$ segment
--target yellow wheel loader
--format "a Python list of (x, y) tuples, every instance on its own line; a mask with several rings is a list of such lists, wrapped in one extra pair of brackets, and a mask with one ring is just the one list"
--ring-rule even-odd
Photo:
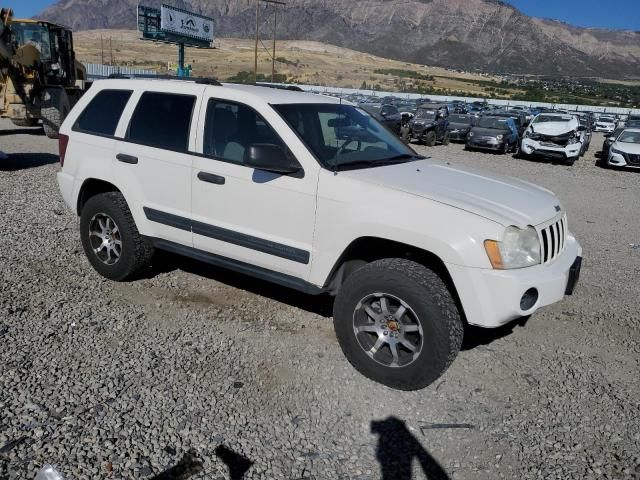
[(71, 29), (44, 21), (14, 19), (12, 9), (2, 8), (0, 12), (0, 117), (9, 118), (16, 126), (35, 126), (41, 122), (48, 138), (57, 138), (59, 129), (67, 114), (89, 86), (85, 68), (76, 60)]

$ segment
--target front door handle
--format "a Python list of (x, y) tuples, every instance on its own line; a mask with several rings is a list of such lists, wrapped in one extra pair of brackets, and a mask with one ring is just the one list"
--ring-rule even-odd
[(224, 185), (225, 183), (225, 178), (221, 176), (204, 172), (199, 172), (197, 176), (198, 176), (198, 179), (204, 182), (211, 183), (218, 185)]
[(117, 160), (124, 163), (132, 164), (136, 164), (138, 163), (138, 159), (137, 157), (124, 154), (118, 154), (116, 157)]

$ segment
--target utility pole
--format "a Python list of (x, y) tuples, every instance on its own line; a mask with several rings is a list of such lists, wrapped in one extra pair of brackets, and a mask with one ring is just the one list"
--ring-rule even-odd
[(100, 38), (101, 50), (101, 64), (104, 65), (104, 50), (103, 39), (102, 34)]
[(112, 43), (112, 37), (109, 38), (110, 57), (110, 65), (114, 66), (114, 61)]
[(278, 0), (256, 0), (256, 16), (255, 39), (255, 50), (254, 79), (254, 83), (257, 83), (258, 65), (258, 45), (260, 40), (259, 36), (260, 6), (260, 2), (276, 5), (276, 9), (274, 12), (274, 24), (273, 43), (272, 66), (272, 82), (274, 81), (275, 73), (275, 64), (276, 42), (277, 16), (277, 5), (286, 5), (286, 3)]
[(259, 9), (260, 5), (260, 0), (256, 0), (256, 17), (255, 38), (255, 42), (254, 75), (254, 83), (257, 83), (258, 63), (258, 54), (259, 32), (259, 19), (260, 13)]

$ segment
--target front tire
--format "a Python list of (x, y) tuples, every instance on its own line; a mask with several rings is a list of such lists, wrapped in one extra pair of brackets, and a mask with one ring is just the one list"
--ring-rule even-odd
[(46, 136), (51, 139), (57, 139), (58, 137), (60, 128), (71, 108), (69, 98), (66, 92), (63, 88), (47, 88), (42, 101), (41, 114), (43, 122), (43, 126)]
[(149, 265), (154, 250), (149, 240), (140, 235), (132, 215), (124, 197), (120, 192), (108, 192), (91, 197), (84, 206), (81, 213), (80, 224), (81, 239), (84, 250), (90, 263), (99, 274), (108, 279), (115, 281), (123, 281), (133, 278)]
[(366, 377), (390, 387), (402, 390), (414, 390), (421, 389), (431, 384), (443, 374), (456, 357), (461, 347), (463, 335), (463, 322), (451, 293), (443, 281), (435, 272), (420, 264), (409, 260), (396, 258), (376, 261), (359, 269), (348, 278), (338, 294), (334, 306), (334, 324), (337, 337), (344, 354), (352, 365)]
[(450, 141), (450, 135), (448, 131), (446, 132), (445, 133), (442, 141), (442, 145), (445, 146), (449, 145)]

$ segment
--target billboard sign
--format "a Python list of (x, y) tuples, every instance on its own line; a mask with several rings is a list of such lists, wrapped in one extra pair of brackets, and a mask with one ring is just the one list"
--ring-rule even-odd
[(161, 30), (168, 33), (190, 38), (211, 43), (214, 39), (214, 21), (210, 18), (166, 5), (162, 5), (161, 10)]

